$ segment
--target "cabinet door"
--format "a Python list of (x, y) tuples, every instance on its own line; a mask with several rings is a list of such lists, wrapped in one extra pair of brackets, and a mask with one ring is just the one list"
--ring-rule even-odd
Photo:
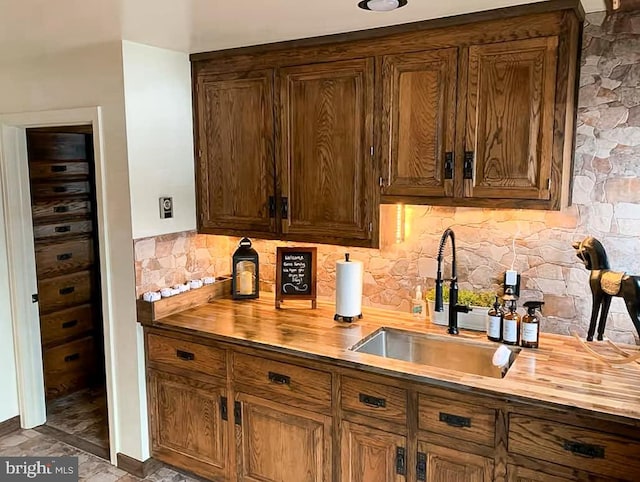
[(343, 421), (341, 439), (341, 469), (343, 482), (403, 482), (406, 477), (406, 438), (402, 436)]
[(467, 94), (467, 122), (465, 146), (465, 195), (470, 197), (512, 199), (548, 199), (551, 173), (555, 99), (557, 36), (485, 45), (470, 46), (469, 51)]
[(493, 480), (493, 460), (480, 456), (434, 445), (423, 442), (418, 442), (418, 457), (417, 468), (419, 481), (436, 482), (489, 482)]
[[(507, 481), (510, 482), (573, 482), (579, 480), (576, 478), (571, 478), (556, 476), (538, 470), (534, 470), (509, 464), (507, 467)], [(545, 468), (543, 463), (541, 468)]]
[(382, 125), (383, 195), (431, 197), (453, 196), (453, 191), (457, 61), (457, 49), (452, 48), (411, 54), (384, 56), (383, 61), (383, 108)]
[(260, 70), (251, 72), (216, 75), (200, 73), (195, 76), (195, 114), (197, 138), (197, 156), (196, 163), (198, 226), (200, 232), (212, 234), (257, 235), (275, 232), (274, 178), (275, 162), (273, 150), (273, 70)]
[(238, 481), (265, 482), (331, 482), (331, 418), (318, 414), (271, 402), (243, 394), (238, 394), (236, 400), (241, 406), (241, 420), (236, 420), (237, 462)]
[(372, 153), (373, 59), (355, 60), (307, 65), (285, 68), (280, 71), (281, 148), (279, 177), (282, 190), (281, 209), (282, 219), (282, 231), (286, 238), (291, 240), (363, 246), (374, 246), (377, 242), (377, 194), (374, 186), (375, 172)]
[(183, 376), (179, 377), (167, 373), (149, 370), (149, 400), (153, 456), (172, 465), (197, 473), (205, 477), (216, 476), (225, 477), (227, 473), (227, 422), (223, 420), (226, 406), (222, 405), (226, 400), (224, 388), (191, 380)]

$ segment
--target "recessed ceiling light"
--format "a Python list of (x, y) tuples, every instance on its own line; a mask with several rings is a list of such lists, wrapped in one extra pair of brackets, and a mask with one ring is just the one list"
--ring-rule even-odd
[(407, 4), (407, 0), (364, 0), (358, 3), (358, 7), (365, 10), (376, 11), (380, 12), (391, 11), (404, 6)]

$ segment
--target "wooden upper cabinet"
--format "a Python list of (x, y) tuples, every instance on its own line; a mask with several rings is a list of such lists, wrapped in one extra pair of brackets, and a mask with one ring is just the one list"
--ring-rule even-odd
[(280, 213), (282, 217), (282, 231), (284, 239), (358, 246), (377, 246), (377, 195), (375, 186), (376, 172), (372, 157), (373, 135), (373, 89), (374, 59), (358, 59), (282, 68), (279, 73), (280, 85), (279, 111), (281, 124), (279, 178), (281, 185)]
[(274, 141), (273, 96), (274, 74), (272, 69), (266, 69), (239, 73), (215, 74), (200, 73), (195, 76), (195, 116), (197, 139), (196, 174), (197, 184), (198, 228), (201, 233), (239, 235), (261, 235), (275, 232), (275, 187), (274, 174), (275, 164), (273, 147)]
[(457, 49), (452, 48), (410, 54), (385, 56), (382, 61), (383, 100), (382, 111), (382, 133), (381, 138), (383, 170), (382, 174), (383, 196), (416, 196), (441, 197), (453, 195), (457, 62)]
[(481, 198), (549, 200), (552, 166), (558, 38), (553, 36), (484, 45), (474, 45), (469, 48), (467, 95), (467, 116), (465, 146), (465, 196)]

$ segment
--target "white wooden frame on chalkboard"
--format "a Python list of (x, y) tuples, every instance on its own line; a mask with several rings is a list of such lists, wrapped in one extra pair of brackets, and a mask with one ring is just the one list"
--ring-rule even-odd
[[(282, 307), (280, 305), (287, 299), (294, 300), (308, 300), (312, 302), (312, 310), (318, 306), (316, 300), (317, 296), (317, 248), (313, 247), (277, 247), (276, 272), (276, 290), (275, 305), (278, 310)], [(291, 285), (289, 274), (286, 275), (288, 279), (284, 279), (283, 273), (284, 268), (288, 273), (292, 267), (287, 264), (303, 261), (301, 260), (292, 260), (291, 257), (301, 257), (311, 262), (309, 267), (305, 262), (304, 266), (295, 266), (296, 270), (307, 269), (309, 274), (308, 287), (306, 284), (302, 293), (287, 293), (283, 287), (283, 283), (287, 286)], [(303, 276), (301, 282), (306, 277)]]

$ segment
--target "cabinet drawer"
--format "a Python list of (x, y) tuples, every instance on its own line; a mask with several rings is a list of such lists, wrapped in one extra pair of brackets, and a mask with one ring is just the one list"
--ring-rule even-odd
[(87, 269), (93, 263), (93, 248), (91, 239), (79, 239), (75, 240), (59, 242), (54, 244), (40, 245), (36, 245), (35, 251), (37, 272), (39, 277), (47, 277), (54, 276), (61, 273), (83, 269)]
[(207, 375), (214, 376), (222, 378), (226, 378), (226, 359), (224, 350), (186, 341), (154, 334), (149, 334), (147, 338), (147, 349), (149, 362), (167, 365), (191, 371), (200, 372)]
[(406, 424), (407, 397), (406, 390), (378, 383), (347, 377), (342, 377), (341, 406), (342, 410), (348, 410), (371, 416), (404, 425)]
[(331, 374), (326, 372), (249, 355), (234, 353), (233, 376), (234, 380), (242, 391), (275, 401), (307, 409), (329, 410), (331, 406)]
[(418, 405), (419, 429), (441, 434), (489, 446), (494, 446), (495, 440), (495, 426), (496, 410), (423, 394), (419, 394)]
[(88, 215), (91, 211), (91, 202), (88, 200), (71, 200), (58, 199), (54, 200), (45, 200), (35, 201), (32, 206), (32, 213), (35, 224), (42, 224), (45, 219), (50, 223), (55, 222), (60, 219), (64, 220), (64, 218), (70, 215)]
[(47, 398), (54, 398), (84, 387), (88, 384), (95, 371), (96, 349), (94, 337), (87, 337), (82, 339), (44, 350), (43, 356), (44, 368), (44, 375)]
[(36, 239), (51, 238), (80, 234), (87, 234), (92, 232), (92, 224), (91, 220), (76, 220), (72, 221), (60, 222), (50, 224), (40, 225), (34, 225), (34, 236)]
[(90, 191), (90, 185), (88, 181), (67, 181), (69, 182), (49, 183), (32, 183), (31, 192), (34, 199), (57, 197), (75, 196), (80, 195), (87, 195)]
[(509, 426), (509, 451), (515, 453), (607, 476), (636, 480), (640, 470), (640, 442), (614, 435), (519, 415), (511, 415)]
[(42, 280), (38, 282), (39, 304), (41, 313), (48, 313), (73, 306), (86, 303), (90, 301), (92, 292), (92, 273), (88, 270), (79, 272)]
[(42, 344), (44, 345), (68, 339), (93, 330), (94, 326), (92, 306), (88, 304), (79, 306), (40, 316)]
[(54, 180), (72, 176), (88, 176), (89, 172), (89, 164), (85, 161), (57, 161), (52, 162), (46, 161), (38, 161), (30, 163), (29, 167), (30, 179), (41, 179)]

